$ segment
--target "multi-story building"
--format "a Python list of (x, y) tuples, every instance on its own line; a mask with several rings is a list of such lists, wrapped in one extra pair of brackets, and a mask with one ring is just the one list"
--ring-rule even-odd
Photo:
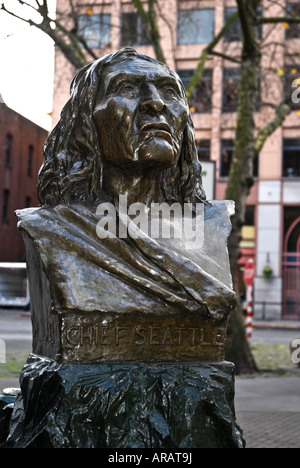
[(16, 227), (17, 223), (17, 219), (14, 213), (15, 210), (39, 205), (38, 204), (37, 195), (37, 174), (43, 160), (42, 147), (47, 137), (48, 132), (8, 107), (1, 98), (0, 109), (0, 228), (0, 262), (20, 262), (25, 261), (25, 248), (21, 233)]
[[(300, 319), (300, 106), (297, 92), (300, 63), (296, 53), (300, 50), (300, 26), (284, 24), (264, 25), (259, 32), (262, 45), (261, 99), (277, 105), (285, 96), (293, 107), (293, 111), (267, 141), (254, 166), (255, 183), (248, 198), (247, 216), (241, 245), (242, 257), (240, 261), (241, 290), (243, 290), (242, 273), (247, 259), (254, 258), (256, 267), (255, 294), (255, 314), (257, 318)], [(218, 46), (216, 55), (209, 57), (202, 80), (196, 88), (190, 104), (192, 112), (201, 160), (212, 162), (215, 173), (212, 179), (216, 181), (214, 193), (210, 192), (216, 199), (224, 199), (234, 145), (237, 111), (238, 85), (240, 74), (240, 65), (224, 57), (239, 57), (242, 45), (240, 25), (237, 21)], [(168, 65), (177, 71), (186, 84), (192, 75), (202, 52), (236, 9), (236, 0), (159, 0), (158, 21), (162, 45)], [(97, 50), (100, 56), (128, 45), (147, 55), (154, 56), (154, 51), (146, 37), (142, 23), (133, 6), (133, 2), (128, 0), (85, 1), (79, 12), (78, 25), (90, 47)], [(75, 71), (57, 51), (54, 97), (54, 124), (58, 119), (60, 110), (68, 98), (69, 83)], [(260, 15), (273, 17), (288, 14), (300, 16), (299, 2), (294, 0), (263, 0)], [(258, 106), (256, 121), (257, 131), (264, 126), (269, 115), (267, 108)], [(67, 0), (58, 0), (57, 6), (60, 11), (68, 5)], [(296, 99), (292, 102), (292, 92)]]

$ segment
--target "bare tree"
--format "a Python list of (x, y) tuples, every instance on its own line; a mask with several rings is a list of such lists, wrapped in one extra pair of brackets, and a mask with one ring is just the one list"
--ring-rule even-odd
[[(97, 59), (97, 55), (86, 39), (84, 24), (80, 23), (80, 19), (85, 12), (87, 16), (92, 16), (93, 7), (98, 7), (105, 4), (101, 1), (95, 0), (89, 3), (89, 7), (84, 7), (83, 3), (76, 0), (68, 0), (67, 8), (62, 11), (58, 9), (55, 18), (51, 16), (48, 0), (36, 0), (30, 3), (22, 0), (18, 0), (19, 5), (27, 7), (29, 11), (32, 10), (32, 17), (29, 19), (26, 14), (23, 16), (7, 5), (10, 2), (4, 2), (0, 4), (0, 10), (4, 11), (34, 27), (38, 28), (49, 36), (71, 64), (77, 69), (86, 65), (90, 58)], [(160, 42), (160, 35), (157, 23), (156, 0), (147, 0), (147, 9), (141, 0), (132, 0), (133, 4), (138, 12), (145, 27), (145, 32), (154, 49), (157, 59), (164, 62), (165, 60), (163, 51)], [(40, 18), (35, 20), (31, 19), (33, 17)]]
[[(261, 44), (259, 38), (259, 25), (265, 23), (271, 24), (290, 21), (299, 23), (299, 18), (294, 17), (274, 18), (260, 17), (258, 9), (260, 5), (260, 0), (237, 0), (240, 21), (242, 30), (243, 46), (241, 58), (241, 78), (239, 90), (237, 125), (234, 151), (226, 194), (226, 198), (233, 199), (236, 204), (236, 213), (232, 220), (233, 228), (229, 243), (232, 273), (235, 281), (237, 277), (237, 268), (239, 256), (239, 246), (241, 238), (241, 229), (245, 221), (245, 214), (247, 197), (253, 182), (253, 162), (263, 147), (267, 139), (282, 123), (291, 110), (290, 106), (283, 99), (276, 103), (260, 103), (272, 107), (271, 117), (264, 127), (256, 134), (255, 123), (255, 117), (260, 89), (259, 84), (261, 65)], [(231, 337), (228, 342), (227, 354), (229, 359), (234, 357), (239, 372), (247, 372), (255, 366), (244, 335), (242, 331), (244, 325), (241, 312), (237, 309), (232, 315), (229, 328)]]
[[(232, 220), (232, 232), (229, 242), (229, 248), (232, 274), (235, 288), (237, 291), (238, 262), (240, 255), (241, 230), (245, 222), (245, 216), (248, 196), (253, 183), (253, 162), (258, 156), (268, 138), (284, 121), (291, 111), (290, 102), (290, 95), (280, 97), (277, 101), (268, 102), (259, 100), (261, 80), (266, 81), (271, 74), (273, 80), (275, 75), (280, 88), (284, 84), (278, 82), (278, 70), (285, 77), (280, 65), (276, 64), (277, 48), (287, 47), (283, 42), (267, 41), (272, 32), (271, 28), (265, 37), (260, 37), (259, 30), (262, 24), (274, 25), (284, 24), (286, 28), (300, 23), (300, 18), (293, 9), (289, 16), (283, 9), (281, 17), (267, 17), (261, 15), (259, 9), (261, 4), (261, 0), (237, 0), (238, 10), (227, 22), (221, 31), (204, 50), (198, 62), (198, 66), (187, 90), (190, 98), (197, 83), (201, 80), (207, 58), (212, 55), (217, 55), (240, 65), (241, 73), (238, 96), (238, 108), (234, 150), (225, 198), (235, 200), (236, 212)], [(240, 305), (231, 315), (228, 332), (227, 351), (227, 358), (235, 363), (238, 373), (249, 373), (257, 369), (246, 338), (244, 321)], [(243, 47), (240, 54), (238, 48), (236, 55), (232, 57), (221, 52), (216, 52), (215, 48), (236, 21), (240, 21)], [(265, 113), (265, 125), (257, 132), (255, 126), (255, 116), (260, 106), (272, 110)], [(268, 64), (262, 67), (261, 57), (266, 48), (270, 48)], [(278, 2), (269, 0), (267, 8)]]

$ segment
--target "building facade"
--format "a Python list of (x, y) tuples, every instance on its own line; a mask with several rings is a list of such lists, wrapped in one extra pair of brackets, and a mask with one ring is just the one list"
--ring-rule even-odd
[(21, 262), (25, 261), (25, 248), (21, 233), (17, 228), (17, 219), (14, 214), (14, 210), (30, 207), (38, 206), (37, 193), (37, 175), (43, 160), (42, 147), (47, 137), (48, 132), (8, 107), (3, 101), (0, 105), (0, 210), (0, 262)]
[[(243, 229), (243, 239), (241, 243), (240, 276), (241, 293), (245, 286), (242, 280), (244, 266), (249, 258), (254, 258), (256, 268), (255, 293), (255, 315), (257, 319), (300, 319), (300, 95), (298, 91), (300, 84), (300, 26), (283, 23), (276, 25), (263, 25), (259, 31), (262, 49), (260, 88), (261, 92), (260, 102), (269, 102), (268, 106), (258, 106), (256, 121), (257, 132), (272, 118), (273, 107), (285, 99), (293, 109), (281, 127), (277, 129), (267, 141), (254, 166), (254, 182), (247, 204), (246, 225)], [(196, 88), (190, 103), (199, 151), (199, 156), (208, 172), (213, 168), (214, 190), (210, 187), (211, 196), (220, 199), (224, 198), (233, 153), (237, 114), (238, 87), (240, 75), (240, 64), (225, 57), (239, 58), (242, 46), (240, 25), (237, 21), (216, 48), (217, 55), (208, 57), (203, 78)], [(162, 46), (168, 65), (179, 73), (184, 83), (188, 83), (197, 65), (199, 57), (206, 46), (222, 28), (226, 21), (236, 10), (236, 0), (158, 0), (158, 22)], [(147, 39), (142, 23), (133, 6), (133, 2), (128, 0), (81, 1), (81, 8), (78, 12), (78, 26), (90, 47), (97, 51), (99, 57), (128, 45), (147, 55), (154, 56), (154, 50)], [(59, 114), (69, 95), (69, 85), (75, 71), (57, 50), (53, 113), (54, 123), (58, 120)], [(299, 2), (294, 0), (263, 0), (260, 15), (274, 17), (289, 15), (300, 16)], [(60, 12), (68, 8), (67, 0), (58, 0), (57, 7)]]

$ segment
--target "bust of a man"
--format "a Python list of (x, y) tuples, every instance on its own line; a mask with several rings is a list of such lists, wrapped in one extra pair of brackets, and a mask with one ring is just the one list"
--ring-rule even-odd
[[(232, 290), (227, 248), (232, 206), (230, 202), (206, 202), (201, 177), (193, 126), (184, 88), (179, 76), (163, 64), (127, 48), (96, 61), (79, 71), (72, 82), (71, 97), (62, 112), (60, 121), (49, 137), (44, 148), (45, 159), (39, 175), (38, 190), (41, 207), (17, 212), (26, 243), (34, 332), (33, 352), (59, 360), (76, 361), (149, 359), (186, 359), (221, 360), (223, 355), (226, 324), (230, 311), (235, 307), (235, 295)], [(202, 227), (203, 233), (192, 245), (181, 236), (154, 236), (147, 228), (152, 221), (150, 214), (155, 207), (173, 206), (173, 217), (168, 220), (168, 227), (175, 225), (174, 207), (189, 208), (190, 222)], [(139, 223), (131, 224), (132, 207), (136, 209)], [(205, 352), (207, 348), (215, 350), (212, 354)]]

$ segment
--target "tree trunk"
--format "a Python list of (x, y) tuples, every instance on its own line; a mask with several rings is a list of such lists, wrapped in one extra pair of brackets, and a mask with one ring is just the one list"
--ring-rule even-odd
[(156, 0), (148, 0), (148, 10), (147, 12), (142, 1), (140, 0), (132, 0), (136, 8), (138, 13), (142, 20), (147, 31), (148, 37), (154, 49), (155, 55), (158, 61), (165, 63), (166, 62), (165, 58), (161, 44), (160, 34), (157, 21), (156, 8)]
[[(257, 23), (257, 0), (237, 0), (243, 35), (243, 47), (240, 83), (237, 126), (233, 159), (225, 198), (235, 200), (236, 212), (232, 219), (232, 233), (229, 240), (229, 250), (232, 274), (235, 289), (237, 292), (238, 261), (240, 254), (239, 246), (241, 238), (241, 229), (245, 220), (246, 203), (248, 194), (253, 183), (253, 162), (255, 151), (255, 126), (254, 119), (259, 92), (259, 81), (260, 53), (258, 44)], [(257, 370), (246, 336), (244, 320), (242, 314), (241, 305), (239, 305), (232, 314), (229, 324), (227, 348), (227, 359), (233, 361), (236, 366), (237, 373), (251, 373)]]

